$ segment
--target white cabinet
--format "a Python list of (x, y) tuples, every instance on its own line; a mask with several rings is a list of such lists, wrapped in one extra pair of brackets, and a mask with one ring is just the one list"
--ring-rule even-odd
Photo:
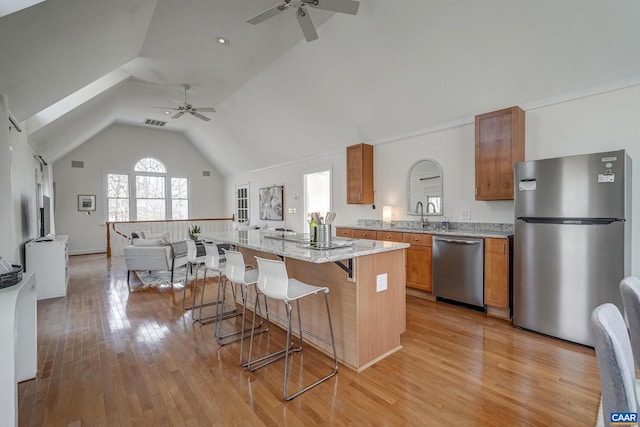
[(39, 241), (35, 240), (26, 244), (26, 251), (25, 255), (26, 271), (30, 272), (34, 272), (36, 280), (37, 300), (65, 296), (68, 282), (68, 236), (59, 236), (51, 236), (51, 241), (43, 240)]
[(18, 390), (17, 383), (37, 377), (37, 311), (35, 281), (33, 273), (25, 273), (21, 282), (0, 290), (0, 343), (2, 343), (2, 350), (0, 354), (0, 426), (18, 426)]

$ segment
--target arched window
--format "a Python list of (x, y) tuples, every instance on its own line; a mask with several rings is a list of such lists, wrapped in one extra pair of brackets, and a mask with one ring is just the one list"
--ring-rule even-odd
[(134, 168), (135, 176), (136, 220), (149, 220), (166, 219), (166, 168), (163, 163), (158, 160), (151, 158), (144, 158), (137, 162)]
[[(164, 163), (157, 159), (149, 157), (138, 160), (135, 165), (131, 174), (117, 174), (107, 173), (107, 201), (109, 221), (142, 220), (186, 219), (189, 217), (189, 202), (188, 179), (183, 177), (167, 177), (167, 169)], [(133, 179), (128, 178), (133, 174)]]
[(166, 168), (164, 164), (160, 161), (156, 159), (152, 158), (144, 158), (138, 161), (134, 167), (134, 171), (141, 172), (145, 172), (166, 174)]

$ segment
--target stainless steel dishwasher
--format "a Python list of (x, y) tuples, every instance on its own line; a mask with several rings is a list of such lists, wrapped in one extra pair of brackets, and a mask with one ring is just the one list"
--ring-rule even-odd
[(433, 294), (437, 297), (460, 302), (476, 306), (484, 307), (484, 275), (483, 271), (484, 243), (483, 239), (462, 237), (434, 236), (433, 241)]

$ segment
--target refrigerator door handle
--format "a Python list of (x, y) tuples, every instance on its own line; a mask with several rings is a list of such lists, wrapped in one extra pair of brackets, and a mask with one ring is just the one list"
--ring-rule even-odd
[(519, 220), (526, 223), (539, 224), (546, 224), (587, 225), (608, 225), (618, 221), (624, 222), (626, 219), (605, 218), (592, 218), (588, 219), (580, 218), (540, 218), (532, 217), (526, 218), (516, 218)]

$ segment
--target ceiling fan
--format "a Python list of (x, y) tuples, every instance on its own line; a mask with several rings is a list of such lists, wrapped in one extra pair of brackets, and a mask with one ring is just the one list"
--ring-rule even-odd
[(349, 14), (356, 15), (359, 7), (359, 1), (351, 0), (284, 0), (284, 3), (274, 6), (247, 20), (248, 23), (256, 25), (278, 14), (286, 9), (291, 8), (295, 9), (298, 21), (307, 42), (319, 39), (314, 25), (309, 14), (308, 7)]
[(202, 120), (206, 121), (210, 121), (210, 118), (200, 113), (201, 112), (215, 112), (216, 110), (212, 107), (195, 107), (188, 103), (187, 96), (187, 92), (190, 88), (190, 86), (186, 84), (182, 85), (182, 87), (184, 90), (184, 103), (175, 107), (154, 107), (157, 108), (162, 108), (166, 110), (174, 110), (179, 111), (170, 118), (175, 119), (180, 117), (186, 113), (190, 114)]

